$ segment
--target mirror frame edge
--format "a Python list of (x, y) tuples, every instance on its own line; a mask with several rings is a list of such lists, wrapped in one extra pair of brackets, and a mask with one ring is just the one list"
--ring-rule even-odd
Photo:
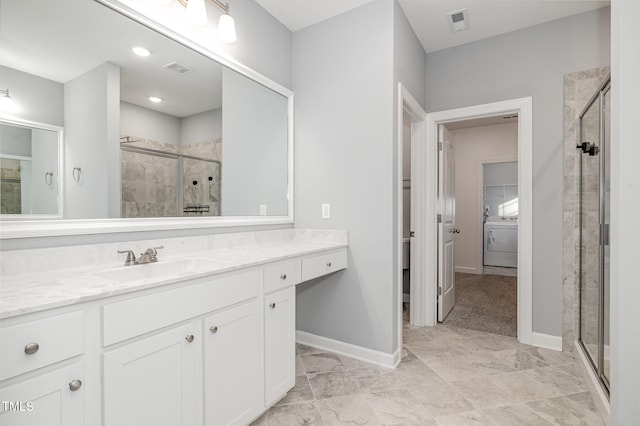
[[(94, 0), (94, 1), (163, 35), (196, 52), (201, 54), (287, 98), (288, 121), (287, 126), (288, 169), (287, 174), (287, 201), (288, 213), (284, 216), (222, 216), (197, 218), (191, 217), (136, 218), (64, 219), (64, 191), (59, 196), (59, 216), (32, 216), (18, 219), (38, 219), (36, 220), (15, 220), (11, 218), (0, 218), (0, 240), (7, 239), (59, 236), (83, 235), (187, 229), (274, 225), (289, 225), (294, 223), (294, 92), (232, 58), (209, 49), (189, 39), (130, 8), (116, 1), (110, 0)], [(64, 188), (64, 128), (46, 125), (59, 131), (59, 149), (61, 154), (59, 159), (60, 175), (59, 188)], [(31, 123), (24, 120), (16, 120), (16, 122), (28, 123), (43, 127), (42, 123)], [(54, 217), (59, 219), (47, 220)]]

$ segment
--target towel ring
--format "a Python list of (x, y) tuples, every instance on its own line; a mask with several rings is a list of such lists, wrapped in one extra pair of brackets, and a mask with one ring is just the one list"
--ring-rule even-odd
[(45, 173), (45, 181), (46, 185), (51, 186), (52, 186), (53, 182), (53, 172), (50, 171)]
[(79, 183), (80, 181), (81, 174), (82, 170), (81, 167), (74, 167), (72, 173), (73, 178), (76, 183)]

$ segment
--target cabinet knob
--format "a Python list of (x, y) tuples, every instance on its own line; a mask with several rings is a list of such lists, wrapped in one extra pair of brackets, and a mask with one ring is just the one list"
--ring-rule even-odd
[(276, 304), (277, 303), (273, 302), (269, 304), (269, 306), (271, 309), (275, 309), (276, 308)]
[(327, 262), (326, 265), (327, 267), (331, 267), (332, 266), (332, 262)]
[(287, 279), (287, 275), (285, 274), (284, 274), (279, 277), (283, 280), (286, 280)]
[(185, 336), (185, 340), (189, 343), (193, 342), (194, 340), (194, 335), (190, 335), (192, 334)]
[(71, 380), (73, 381), (69, 382), (69, 387), (71, 391), (76, 391), (81, 388), (82, 384), (82, 382), (83, 381), (75, 379), (77, 380)]
[(34, 354), (39, 350), (39, 344), (37, 343), (30, 343), (26, 345), (24, 349), (25, 354), (29, 355)]
[(212, 334), (213, 334), (217, 333), (218, 329), (218, 327), (216, 326), (211, 326), (213, 327), (209, 327), (211, 328), (209, 329)]

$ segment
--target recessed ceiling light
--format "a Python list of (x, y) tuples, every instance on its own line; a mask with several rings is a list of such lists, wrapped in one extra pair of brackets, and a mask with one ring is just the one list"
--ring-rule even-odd
[(162, 99), (158, 97), (153, 96), (149, 96), (151, 97), (148, 97), (148, 100), (154, 103), (158, 103), (162, 102)]
[(133, 53), (134, 53), (139, 56), (144, 57), (146, 57), (150, 55), (151, 53), (149, 50), (143, 47), (139, 46), (133, 46), (131, 49)]

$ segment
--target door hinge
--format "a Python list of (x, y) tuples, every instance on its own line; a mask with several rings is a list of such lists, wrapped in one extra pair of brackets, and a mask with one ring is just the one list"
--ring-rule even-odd
[(409, 236), (411, 237), (415, 237), (415, 233), (414, 231), (410, 231), (410, 232)]
[(438, 142), (438, 150), (441, 151), (443, 150), (443, 142)]
[(442, 223), (442, 214), (437, 214), (437, 223)]
[(442, 287), (438, 287), (438, 296), (441, 296), (442, 294)]

